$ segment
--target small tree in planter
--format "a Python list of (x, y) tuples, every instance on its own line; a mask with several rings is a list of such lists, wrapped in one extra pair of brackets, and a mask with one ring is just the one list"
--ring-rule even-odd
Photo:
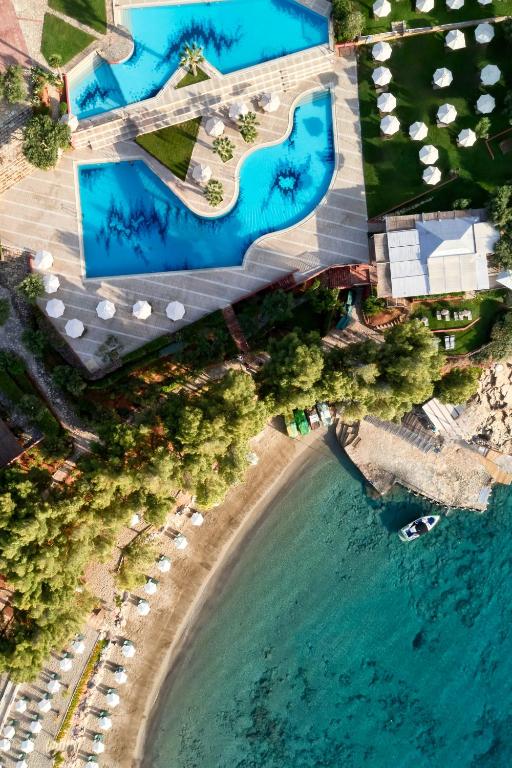
[(29, 162), (36, 167), (44, 170), (52, 168), (57, 164), (60, 149), (64, 149), (69, 146), (71, 135), (68, 125), (54, 122), (49, 115), (35, 115), (27, 124), (24, 130), (23, 153)]
[(30, 303), (34, 303), (39, 298), (44, 295), (45, 291), (43, 279), (41, 275), (37, 274), (29, 274), (18, 286), (18, 290)]
[(257, 131), (256, 126), (259, 125), (256, 114), (253, 112), (249, 112), (245, 115), (241, 115), (239, 118), (239, 129), (242, 137), (246, 143), (253, 143), (257, 136)]
[(8, 103), (13, 104), (21, 102), (25, 100), (27, 96), (27, 86), (24, 77), (23, 68), (19, 65), (9, 65), (6, 69), (1, 80), (0, 86), (2, 94)]
[(181, 55), (180, 64), (183, 67), (189, 69), (194, 77), (196, 77), (199, 65), (203, 63), (204, 61), (203, 49), (195, 43), (185, 45)]
[(215, 179), (210, 179), (205, 188), (204, 193), (207, 200), (210, 206), (215, 207), (222, 203), (223, 199), (223, 186), (221, 182)]
[(218, 155), (223, 162), (227, 162), (233, 158), (233, 154), (235, 147), (234, 143), (226, 136), (222, 136), (215, 139), (213, 143), (213, 152)]

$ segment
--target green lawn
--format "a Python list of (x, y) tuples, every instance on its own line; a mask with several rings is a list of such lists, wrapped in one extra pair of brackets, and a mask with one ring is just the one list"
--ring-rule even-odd
[(196, 118), (186, 122), (156, 131), (138, 136), (135, 141), (150, 154), (173, 172), (181, 180), (185, 179), (201, 121), (201, 118)]
[(464, 5), (459, 11), (450, 11), (446, 6), (445, 0), (436, 0), (435, 7), (431, 13), (417, 13), (415, 9), (415, 0), (391, 0), (392, 11), (385, 19), (374, 18), (372, 9), (374, 0), (355, 0), (355, 3), (363, 13), (366, 19), (365, 34), (372, 34), (391, 30), (391, 23), (395, 21), (406, 21), (409, 28), (413, 28), (465, 21), (467, 20), (487, 18), (512, 14), (512, 0), (496, 0), (490, 5), (482, 6), (475, 0), (466, 0)]
[(106, 33), (106, 15), (105, 0), (49, 0), (49, 7), (77, 20), (82, 23), (101, 33)]
[(51, 13), (45, 13), (42, 36), (41, 47), (41, 51), (47, 62), (52, 55), (57, 54), (61, 56), (63, 66), (89, 45), (96, 38), (63, 21)]
[(190, 72), (187, 73), (177, 85), (176, 88), (180, 88), (202, 82), (209, 79), (209, 76), (202, 70), (199, 67), (195, 76)]
[[(383, 139), (380, 134), (380, 118), (376, 104), (377, 95), (371, 77), (376, 64), (372, 59), (370, 45), (359, 50), (359, 88), (365, 177), (368, 213), (372, 217), (397, 207), (405, 212), (420, 209), (426, 211), (452, 209), (454, 200), (467, 197), (475, 207), (486, 203), (489, 194), (495, 187), (512, 180), (512, 152), (492, 159), (483, 141), (477, 141), (473, 148), (459, 149), (456, 145), (456, 135), (465, 127), (474, 128), (480, 117), (475, 111), (476, 100), (483, 92), (479, 78), (481, 67), (488, 63), (497, 63), (508, 86), (512, 88), (512, 59), (500, 26), (496, 25), (496, 36), (488, 46), (477, 45), (471, 30), (466, 31), (467, 48), (457, 51), (448, 51), (444, 45), (444, 34), (436, 33), (397, 42), (393, 46), (393, 54), (387, 63), (393, 75), (389, 89), (397, 98), (396, 114), (401, 124), (401, 130), (391, 138)], [(445, 186), (427, 187), (421, 179), (423, 167), (417, 156), (423, 142), (411, 141), (408, 132), (409, 125), (418, 120), (429, 125), (429, 134), (424, 143), (431, 143), (439, 149), (440, 157), (438, 163), (443, 175), (442, 181), (448, 180), (450, 171), (457, 172), (460, 177)], [(500, 83), (487, 89), (496, 99), (496, 110), (490, 115), (492, 135), (511, 126), (502, 111), (507, 87)], [(458, 113), (456, 121), (448, 128), (436, 128), (436, 111), (445, 102), (453, 103)], [(447, 88), (433, 90), (432, 77), (435, 68), (447, 66), (453, 73), (453, 83)], [(406, 202), (417, 195), (425, 195), (420, 202), (411, 204)]]

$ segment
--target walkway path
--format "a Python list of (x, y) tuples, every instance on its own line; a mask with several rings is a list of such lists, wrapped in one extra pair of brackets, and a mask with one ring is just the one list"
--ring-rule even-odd
[(25, 67), (30, 65), (30, 59), (23, 33), (13, 5), (12, 0), (1, 0), (0, 7), (0, 70), (9, 65), (14, 64), (20, 64)]
[[(426, 27), (410, 28), (406, 28), (405, 32), (396, 32), (391, 30), (381, 33), (365, 36), (360, 38), (356, 41), (346, 45), (359, 45), (372, 44), (380, 40), (385, 40), (390, 41), (407, 37), (419, 35), (430, 34), (436, 32), (446, 32), (453, 29), (458, 29), (476, 26), (482, 23), (488, 23), (493, 24), (501, 22), (510, 17), (507, 16), (498, 16), (472, 20), (454, 22)], [(339, 47), (343, 51), (343, 44)]]

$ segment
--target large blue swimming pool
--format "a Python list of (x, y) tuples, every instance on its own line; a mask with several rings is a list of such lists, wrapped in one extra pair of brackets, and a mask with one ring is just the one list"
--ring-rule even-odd
[(136, 47), (131, 58), (123, 64), (111, 65), (105, 63), (70, 84), (71, 111), (81, 119), (148, 98), (156, 94), (177, 68), (184, 44), (194, 42), (203, 47), (205, 58), (224, 74), (324, 43), (328, 40), (328, 20), (293, 0), (219, 0), (212, 3), (200, 3), (159, 7), (145, 7), (123, 10), (123, 22), (131, 30)]
[(255, 151), (245, 161), (241, 169), (239, 197), (229, 213), (213, 218), (197, 216), (174, 195), (142, 161), (81, 165), (78, 170), (83, 229), (84, 254), (87, 278), (241, 265), (247, 249), (259, 236), (289, 227), (303, 219), (317, 206), (328, 189), (334, 169), (334, 155), (331, 98), (327, 91), (308, 99), (296, 107), (292, 132), (283, 143)]

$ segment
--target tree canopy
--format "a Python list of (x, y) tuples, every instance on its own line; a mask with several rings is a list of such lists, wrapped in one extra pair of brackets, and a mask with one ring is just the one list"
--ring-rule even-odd
[(436, 394), (439, 399), (446, 403), (450, 403), (456, 405), (464, 404), (477, 393), (482, 369), (478, 367), (457, 368), (453, 369), (443, 376), (436, 386)]
[(45, 170), (52, 168), (57, 164), (59, 151), (69, 146), (71, 136), (69, 126), (53, 121), (49, 115), (34, 115), (24, 128), (23, 141), (23, 152), (28, 161), (36, 167)]

